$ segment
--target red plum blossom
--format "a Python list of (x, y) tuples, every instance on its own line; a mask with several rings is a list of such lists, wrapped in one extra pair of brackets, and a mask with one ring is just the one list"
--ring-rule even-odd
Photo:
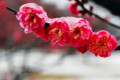
[(111, 51), (115, 49), (116, 49), (117, 45), (117, 39), (112, 35), (108, 32), (104, 30), (99, 31), (98, 33), (94, 33), (89, 42), (88, 49), (94, 54), (96, 55), (94, 56), (98, 56), (99, 55), (101, 57), (109, 57), (111, 55)]

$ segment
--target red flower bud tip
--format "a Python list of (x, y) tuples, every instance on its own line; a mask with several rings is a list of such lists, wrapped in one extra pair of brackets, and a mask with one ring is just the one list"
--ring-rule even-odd
[(90, 5), (89, 9), (92, 13), (93, 9), (93, 7), (94, 6)]
[(68, 9), (72, 14), (77, 15), (79, 14), (79, 10), (77, 9), (78, 5), (78, 3), (71, 3), (70, 5), (69, 3)]

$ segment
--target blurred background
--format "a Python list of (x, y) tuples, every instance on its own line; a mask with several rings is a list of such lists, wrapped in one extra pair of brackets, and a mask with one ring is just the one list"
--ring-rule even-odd
[[(23, 30), (19, 25), (19, 21), (17, 21), (15, 15), (11, 12), (7, 10), (6, 11), (6, 7), (9, 7), (17, 11), (18, 11), (20, 6), (25, 3), (32, 2), (42, 6), (47, 13), (49, 17), (53, 18), (55, 17), (72, 16), (86, 18), (84, 19), (88, 20), (93, 30), (93, 31), (106, 30), (110, 32), (112, 34), (117, 37), (118, 41), (118, 45), (120, 45), (120, 30), (96, 18), (92, 17), (88, 15), (87, 14), (83, 16), (81, 15), (77, 16), (73, 15), (69, 12), (67, 8), (71, 1), (67, 0), (0, 0), (0, 80), (97, 80), (120, 80), (120, 51), (113, 51), (111, 56), (107, 58), (96, 57), (88, 51), (88, 52), (82, 55), (82, 54), (78, 52), (75, 48), (73, 48), (68, 45), (63, 47), (57, 46), (52, 46), (51, 47), (50, 42), (46, 42), (43, 40), (37, 37), (32, 33), (28, 34), (25, 34)], [(94, 13), (114, 24), (120, 26), (120, 0), (88, 0), (88, 3), (84, 6), (88, 9), (90, 5), (92, 5), (94, 9), (93, 10)]]

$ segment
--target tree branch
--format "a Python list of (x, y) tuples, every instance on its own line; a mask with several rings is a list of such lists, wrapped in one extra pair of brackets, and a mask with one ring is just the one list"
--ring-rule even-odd
[(94, 16), (108, 24), (112, 26), (113, 27), (120, 29), (120, 26), (118, 26), (114, 24), (110, 23), (112, 22), (107, 21), (101, 17), (86, 9), (82, 3), (78, 0), (75, 0), (78, 2), (79, 6), (81, 6), (82, 9), (87, 13)]

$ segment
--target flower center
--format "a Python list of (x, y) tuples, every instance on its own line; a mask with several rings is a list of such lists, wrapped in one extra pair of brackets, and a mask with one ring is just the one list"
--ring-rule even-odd
[(35, 23), (36, 23), (37, 20), (36, 20), (34, 12), (30, 9), (28, 9), (27, 12), (30, 16), (30, 18), (29, 18), (25, 21), (29, 22), (29, 26), (31, 26)]
[(62, 35), (62, 31), (58, 29), (54, 28), (55, 29), (51, 29), (48, 33), (50, 35), (49, 38), (52, 42), (57, 41), (55, 42), (60, 42), (61, 39), (60, 39)]
[(51, 29), (49, 32), (49, 34), (54, 34), (58, 36), (59, 37), (63, 36), (62, 35), (62, 31), (58, 29)]
[(83, 32), (80, 28), (81, 27), (77, 27), (77, 29), (76, 27), (73, 33), (74, 35), (74, 39), (77, 39), (81, 34), (82, 36)]
[(79, 34), (80, 32), (81, 31), (77, 29), (75, 32), (75, 34)]
[(99, 46), (104, 46), (104, 44), (105, 43), (101, 42), (100, 41)]

